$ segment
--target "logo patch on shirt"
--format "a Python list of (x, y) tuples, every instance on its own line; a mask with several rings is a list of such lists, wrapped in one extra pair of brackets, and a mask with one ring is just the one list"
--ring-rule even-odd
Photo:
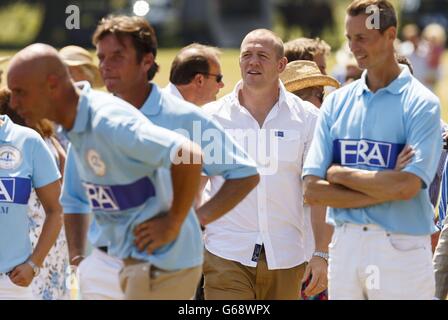
[(93, 171), (97, 176), (104, 176), (106, 173), (106, 166), (104, 162), (102, 161), (101, 157), (98, 152), (93, 149), (89, 149), (86, 154), (86, 158), (87, 162)]
[(21, 163), (22, 161), (22, 157), (21, 152), (17, 149), (11, 146), (2, 146), (4, 147), (0, 147), (0, 168), (3, 169), (9, 170), (17, 168)]
[(284, 137), (284, 132), (282, 131), (275, 131), (275, 136), (278, 137)]
[(31, 192), (31, 179), (16, 177), (17, 178), (7, 177), (0, 177), (0, 203), (11, 203), (27, 205)]
[(338, 139), (333, 141), (333, 158), (334, 162), (346, 166), (366, 165), (367, 166), (386, 169), (394, 169), (399, 154), (404, 147), (404, 144), (399, 144), (375, 141), (371, 140), (348, 140)]
[(84, 182), (83, 184), (86, 189), (87, 196), (93, 211), (101, 211), (112, 212), (121, 211), (141, 206), (149, 199), (155, 196), (156, 194), (154, 185), (148, 177), (144, 177), (132, 183), (124, 185), (101, 185)]
[(115, 198), (113, 192), (111, 188), (107, 186), (102, 186), (84, 183), (85, 189), (86, 187), (87, 197), (88, 197), (93, 210), (95, 211), (99, 210), (104, 211), (118, 211), (119, 207)]

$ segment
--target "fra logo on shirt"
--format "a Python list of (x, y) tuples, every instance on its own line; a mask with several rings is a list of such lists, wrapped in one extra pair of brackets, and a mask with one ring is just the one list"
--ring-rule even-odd
[(13, 178), (0, 178), (0, 202), (13, 203), (15, 198), (15, 179)]
[(346, 166), (364, 165), (377, 168), (390, 169), (394, 169), (395, 167), (397, 158), (399, 154), (404, 147), (404, 144), (398, 144), (361, 139), (362, 140), (346, 140), (338, 139), (334, 141), (333, 156), (334, 162)]
[(91, 205), (93, 211), (119, 211), (120, 209), (114, 196), (113, 192), (111, 188), (107, 186), (103, 186), (95, 185), (87, 183), (83, 183), (86, 189), (87, 196)]

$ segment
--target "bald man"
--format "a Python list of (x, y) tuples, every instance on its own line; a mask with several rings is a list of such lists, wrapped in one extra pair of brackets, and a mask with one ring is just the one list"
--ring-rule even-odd
[[(206, 253), (204, 267), (205, 282), (204, 287), (205, 299), (298, 299), (300, 295), (301, 279), (313, 275), (305, 291), (305, 295), (313, 295), (325, 290), (327, 283), (327, 251), (332, 231), (324, 224), (325, 208), (311, 207), (316, 250), (307, 267), (304, 240), (305, 233), (301, 175), (303, 162), (309, 147), (318, 111), (312, 104), (303, 101), (287, 91), (279, 80), (279, 75), (285, 68), (287, 61), (284, 55), (283, 43), (279, 37), (269, 30), (259, 29), (249, 33), (241, 43), (240, 66), (242, 79), (232, 93), (215, 102), (205, 105), (203, 109), (233, 134), (235, 138), (257, 162), (261, 178), (255, 192), (251, 193), (233, 209), (220, 219), (207, 225), (205, 232)], [(223, 181), (218, 177), (210, 177), (211, 195), (218, 190)]]
[[(127, 299), (188, 299), (193, 295), (201, 273), (202, 241), (200, 227), (195, 216), (188, 213), (198, 187), (202, 164), (200, 147), (174, 132), (156, 126), (134, 108), (124, 101), (111, 95), (93, 90), (87, 82), (75, 84), (71, 82), (68, 72), (55, 49), (44, 44), (34, 44), (22, 50), (13, 58), (8, 76), (8, 86), (12, 92), (11, 105), (30, 125), (45, 117), (61, 125), (72, 144), (67, 156), (67, 164), (72, 163), (72, 171), (65, 174), (64, 193), (62, 200), (63, 208), (73, 206), (72, 210), (93, 210), (96, 222), (103, 230), (101, 241), (108, 244), (108, 254), (123, 259), (124, 267), (120, 275), (120, 285)], [(165, 182), (173, 185), (173, 200), (171, 205), (160, 194)], [(161, 168), (169, 169), (172, 181), (157, 180), (157, 171)], [(154, 286), (140, 286), (150, 281)]]
[(170, 82), (164, 90), (180, 98), (199, 106), (216, 100), (217, 95), (224, 86), (219, 59), (220, 52), (217, 48), (196, 43), (194, 43), (181, 49), (172, 62), (170, 73)]

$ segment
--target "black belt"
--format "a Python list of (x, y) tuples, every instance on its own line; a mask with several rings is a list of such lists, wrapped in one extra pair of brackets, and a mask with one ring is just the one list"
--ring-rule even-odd
[(107, 254), (108, 252), (108, 247), (106, 246), (100, 246), (102, 247), (97, 247), (97, 250), (98, 248), (101, 252), (102, 251)]

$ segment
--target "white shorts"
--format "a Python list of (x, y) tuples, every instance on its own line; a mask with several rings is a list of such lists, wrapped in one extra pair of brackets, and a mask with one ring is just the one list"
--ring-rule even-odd
[(110, 256), (98, 249), (94, 248), (91, 254), (80, 263), (78, 271), (81, 299), (86, 300), (124, 300), (124, 294), (120, 287), (119, 274), (123, 266), (122, 260), (115, 257)]
[(36, 299), (33, 295), (31, 286), (25, 287), (18, 286), (13, 283), (7, 275), (1, 273), (0, 278), (0, 300), (34, 300)]
[(365, 225), (345, 224), (335, 228), (331, 244), (329, 246), (329, 298), (335, 300), (361, 300), (365, 299), (374, 300), (380, 299), (385, 300), (428, 300), (433, 299), (435, 291), (435, 283), (430, 236), (416, 236), (388, 233), (377, 225)]

